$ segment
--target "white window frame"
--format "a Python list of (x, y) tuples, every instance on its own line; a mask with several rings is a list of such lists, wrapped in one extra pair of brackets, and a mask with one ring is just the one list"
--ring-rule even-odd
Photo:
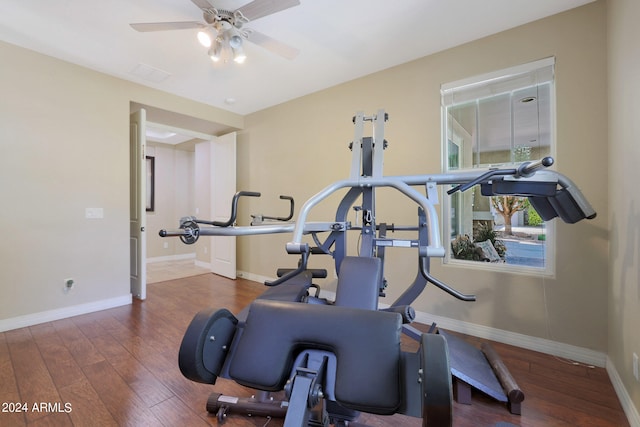
[[(442, 100), (441, 105), (442, 172), (448, 172), (449, 156), (448, 149), (449, 139), (462, 139), (465, 135), (450, 135), (447, 116), (449, 107), (473, 100), (487, 97), (495, 94), (488, 94), (488, 83), (506, 81), (506, 91), (510, 84), (514, 84), (512, 89), (518, 89), (526, 86), (522, 84), (518, 85), (521, 76), (528, 77), (532, 75), (535, 80), (537, 70), (542, 70), (543, 75), (551, 72), (550, 83), (550, 155), (555, 157), (557, 143), (556, 134), (556, 116), (555, 79), (553, 75), (555, 63), (555, 58), (551, 57), (509, 68), (441, 85)], [(502, 263), (494, 263), (462, 260), (454, 258), (451, 254), (451, 247), (450, 240), (445, 242), (446, 253), (442, 263), (446, 266), (468, 268), (483, 270), (505, 272), (518, 274), (555, 277), (556, 234), (554, 221), (545, 221), (545, 260), (544, 267), (534, 267)], [(451, 215), (451, 197), (443, 191), (442, 204), (442, 237), (450, 239), (452, 230)], [(462, 89), (467, 90), (462, 102), (454, 102), (453, 93)], [(468, 171), (473, 169), (458, 168), (456, 172)]]

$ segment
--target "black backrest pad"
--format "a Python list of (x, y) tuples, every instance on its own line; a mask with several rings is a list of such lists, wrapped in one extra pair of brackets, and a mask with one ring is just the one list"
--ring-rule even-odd
[(335, 304), (341, 306), (352, 307), (373, 310), (377, 310), (378, 306), (378, 302), (379, 290), (382, 279), (382, 259), (374, 257), (362, 257), (346, 256), (341, 263), (336, 293)]
[(336, 400), (343, 405), (352, 409), (379, 414), (394, 414), (401, 404), (400, 365), (400, 339), (402, 320), (400, 314), (325, 305), (316, 305), (264, 300), (256, 300), (251, 304), (244, 331), (230, 365), (230, 376), (242, 385), (268, 391), (277, 391), (283, 388), (290, 374), (296, 354), (303, 349), (318, 349), (333, 352), (337, 359), (335, 391)]

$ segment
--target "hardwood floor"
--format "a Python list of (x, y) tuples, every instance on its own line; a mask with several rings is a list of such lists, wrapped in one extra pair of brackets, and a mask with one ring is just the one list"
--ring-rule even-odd
[[(217, 424), (216, 418), (208, 415), (205, 409), (206, 400), (212, 391), (237, 396), (249, 396), (250, 391), (221, 378), (214, 387), (192, 382), (182, 377), (177, 365), (178, 349), (185, 329), (196, 312), (207, 307), (224, 307), (236, 312), (264, 290), (263, 285), (240, 279), (232, 281), (210, 274), (149, 284), (147, 301), (135, 301), (133, 305), (0, 333), (0, 426), (204, 426)], [(454, 404), (454, 426), (494, 426), (501, 422), (519, 426), (603, 426), (620, 427), (629, 425), (604, 369), (571, 365), (550, 356), (497, 343), (492, 344), (525, 394), (521, 416), (511, 415), (504, 405), (475, 393), (472, 405)], [(363, 415), (359, 421), (377, 427), (420, 426), (421, 420), (399, 415), (384, 417)], [(281, 426), (282, 419), (250, 418), (233, 415), (226, 420), (226, 426)]]

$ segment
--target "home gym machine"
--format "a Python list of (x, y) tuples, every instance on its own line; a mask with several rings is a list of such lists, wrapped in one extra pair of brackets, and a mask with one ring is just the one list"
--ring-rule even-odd
[[(444, 334), (421, 332), (410, 325), (416, 315), (411, 305), (429, 283), (461, 300), (474, 302), (475, 296), (462, 293), (431, 275), (429, 267), (430, 257), (444, 257), (437, 212), (438, 185), (454, 186), (448, 192), (463, 191), (480, 184), (483, 195), (515, 195), (527, 198), (545, 221), (559, 217), (570, 224), (597, 215), (573, 183), (563, 175), (546, 168), (554, 163), (550, 157), (507, 168), (429, 175), (383, 176), (384, 126), (388, 118), (384, 110), (370, 116), (359, 113), (354, 117), (355, 137), (350, 146), (352, 153), (351, 171), (348, 179), (333, 183), (306, 201), (292, 223), (292, 216), (263, 218), (248, 226), (236, 226), (237, 202), (241, 196), (256, 196), (260, 193), (240, 192), (233, 197), (231, 219), (222, 224), (189, 217), (181, 219), (179, 230), (159, 231), (162, 237), (179, 236), (185, 244), (195, 243), (200, 236), (242, 236), (290, 232), (292, 237), (285, 247), (287, 253), (300, 257), (296, 268), (278, 270), (276, 280), (266, 282), (266, 291), (240, 313), (232, 313), (225, 309), (200, 311), (194, 318), (184, 336), (179, 355), (179, 366), (184, 376), (195, 381), (214, 385), (219, 376), (257, 390), (254, 398), (239, 398), (213, 393), (207, 403), (207, 410), (223, 421), (229, 412), (285, 417), (285, 427), (354, 425), (360, 412), (387, 415), (401, 413), (422, 419), (425, 426), (448, 426), (452, 425), (453, 391), (451, 374), (458, 372), (449, 361), (460, 359), (452, 354)], [(395, 247), (417, 249), (417, 274), (415, 279), (389, 307), (381, 308), (378, 299), (385, 295), (384, 258), (386, 249)], [(417, 205), (417, 225), (406, 226), (377, 222), (375, 190), (385, 186), (398, 191)], [(327, 271), (308, 269), (310, 256), (327, 255), (334, 259), (337, 281), (334, 301), (329, 301), (310, 291), (313, 277), (326, 277)], [(347, 190), (331, 222), (308, 222), (307, 218), (312, 208), (342, 188)], [(400, 340), (402, 332), (420, 343), (417, 352), (401, 351)], [(351, 230), (359, 235), (358, 256), (347, 255), (347, 236)], [(415, 232), (413, 239), (397, 239), (388, 236), (393, 231)], [(347, 220), (352, 208), (363, 218), (358, 226)], [(269, 393), (283, 391), (285, 400), (271, 400)], [(372, 136), (362, 136), (367, 123), (372, 125)], [(303, 236), (310, 236), (313, 243), (303, 241)]]

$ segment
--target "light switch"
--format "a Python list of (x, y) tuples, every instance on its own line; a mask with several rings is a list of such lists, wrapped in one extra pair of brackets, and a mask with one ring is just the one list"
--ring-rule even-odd
[(104, 218), (104, 215), (103, 208), (86, 208), (85, 211), (85, 217), (88, 219), (100, 219)]

